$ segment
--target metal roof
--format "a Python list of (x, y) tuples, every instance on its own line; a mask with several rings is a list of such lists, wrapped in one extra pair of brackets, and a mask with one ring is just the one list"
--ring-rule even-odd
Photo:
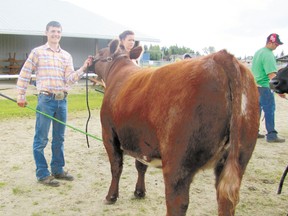
[[(46, 24), (53, 20), (59, 21), (63, 28), (62, 36), (65, 37), (88, 38), (111, 39), (117, 38), (120, 33), (128, 29), (127, 27), (104, 17), (65, 1), (57, 0), (10, 0), (1, 3), (0, 10), (0, 34), (31, 35), (44, 35)], [(133, 29), (136, 40), (147, 42), (160, 42), (160, 40), (154, 37), (146, 35), (134, 29)]]

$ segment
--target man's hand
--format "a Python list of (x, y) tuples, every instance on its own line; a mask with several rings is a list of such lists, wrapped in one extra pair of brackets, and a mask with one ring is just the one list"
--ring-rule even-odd
[(82, 70), (85, 71), (86, 71), (87, 67), (88, 68), (91, 64), (92, 66), (93, 58), (92, 56), (88, 56), (88, 57), (85, 61), (82, 67)]
[(27, 104), (26, 100), (24, 99), (17, 99), (17, 103), (19, 107), (25, 107)]
[(273, 73), (268, 74), (269, 79), (271, 80), (276, 76), (276, 72), (271, 72)]
[(28, 104), (27, 103), (25, 95), (19, 94), (17, 97), (17, 103), (19, 107), (24, 107)]

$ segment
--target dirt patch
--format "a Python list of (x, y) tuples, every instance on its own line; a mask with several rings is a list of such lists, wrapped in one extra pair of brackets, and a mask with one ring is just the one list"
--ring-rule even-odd
[[(32, 147), (35, 118), (30, 118), (19, 118), (1, 121), (0, 126), (2, 133), (0, 139), (1, 146), (0, 183), (0, 215), (31, 215), (35, 216), (54, 215), (112, 216), (132, 216), (165, 215), (166, 211), (163, 179), (161, 170), (152, 167), (148, 169), (146, 179), (147, 194), (145, 199), (137, 200), (133, 196), (136, 179), (136, 170), (134, 166), (134, 159), (130, 157), (125, 157), (124, 168), (120, 183), (120, 196), (115, 205), (107, 205), (103, 204), (111, 180), (110, 165), (103, 145), (100, 141), (90, 138), (90, 148), (87, 147), (85, 135), (67, 127), (65, 145), (66, 169), (76, 177), (74, 182), (61, 182), (61, 186), (57, 188), (51, 188), (38, 184), (35, 177), (35, 166), (32, 153)], [(282, 194), (277, 196), (277, 190), (281, 176), (288, 162), (288, 132), (287, 128), (288, 122), (288, 101), (277, 97), (277, 103), (276, 124), (279, 134), (287, 139), (286, 143), (272, 144), (266, 143), (264, 139), (258, 139), (257, 145), (242, 182), (240, 200), (236, 212), (236, 216), (245, 216), (249, 215), (258, 216), (286, 216), (288, 212), (288, 179), (284, 182)], [(186, 215), (208, 216), (217, 215), (217, 206), (214, 185), (214, 176), (212, 170), (205, 170), (197, 174), (190, 188), (190, 204)], [(68, 124), (85, 131), (87, 112), (78, 112), (68, 114)], [(89, 126), (89, 133), (101, 138), (101, 130), (98, 110), (93, 110)], [(50, 163), (51, 154), (49, 142), (45, 152), (46, 157)], [(264, 133), (264, 122), (261, 122), (261, 132)], [(12, 92), (4, 92), (12, 97)]]

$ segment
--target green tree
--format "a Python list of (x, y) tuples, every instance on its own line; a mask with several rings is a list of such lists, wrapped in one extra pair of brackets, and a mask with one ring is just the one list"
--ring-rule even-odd
[(159, 45), (155, 45), (155, 46), (150, 45), (149, 50), (150, 56), (150, 60), (154, 60), (157, 61), (161, 59), (162, 55), (161, 50)]
[[(200, 56), (200, 54), (198, 51), (196, 52), (190, 48), (182, 46), (183, 47), (178, 47), (178, 45), (173, 45), (169, 47), (161, 47), (158, 45), (154, 45), (154, 46), (150, 44), (149, 48), (145, 44), (144, 49), (144, 51), (150, 53), (150, 60), (154, 60), (157, 61), (165, 59), (165, 60), (169, 60), (172, 54), (173, 55), (183, 55), (186, 53), (197, 56)], [(215, 53), (215, 48), (214, 51)], [(212, 48), (211, 49), (212, 51)]]
[(203, 52), (207, 55), (213, 53), (215, 53), (215, 48), (212, 46), (207, 47), (203, 48)]

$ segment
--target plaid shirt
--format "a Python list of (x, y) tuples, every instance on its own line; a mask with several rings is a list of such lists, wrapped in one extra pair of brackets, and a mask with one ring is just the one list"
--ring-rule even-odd
[(48, 44), (43, 45), (32, 50), (28, 58), (25, 62), (20, 72), (17, 84), (18, 98), (25, 98), (26, 91), (30, 81), (32, 73), (35, 71), (37, 88), (38, 92), (43, 91), (47, 91), (52, 93), (56, 93), (62, 91), (68, 91), (70, 87), (68, 86), (78, 81), (84, 73), (82, 70), (74, 71), (72, 56), (67, 52), (59, 47), (59, 48), (56, 52), (51, 49)]

